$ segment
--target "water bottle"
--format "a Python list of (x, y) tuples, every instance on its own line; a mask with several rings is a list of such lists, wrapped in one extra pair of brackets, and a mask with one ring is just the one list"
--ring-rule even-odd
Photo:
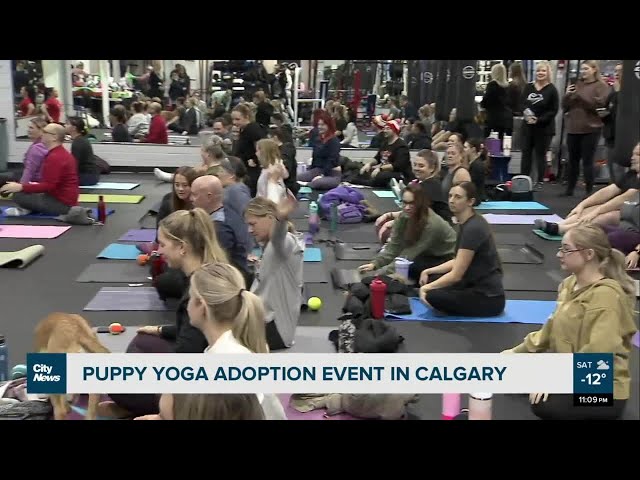
[(492, 420), (492, 399), (493, 395), (490, 393), (473, 393), (469, 395), (469, 420)]
[(337, 229), (338, 217), (338, 206), (335, 202), (331, 204), (330, 217), (330, 229), (331, 233), (335, 233)]
[(370, 288), (371, 310), (371, 314), (374, 319), (382, 319), (384, 316), (385, 305), (385, 301), (387, 286), (383, 281), (376, 277), (371, 283)]
[(4, 382), (9, 380), (9, 361), (8, 350), (5, 337), (2, 335), (0, 335), (0, 382)]
[(442, 399), (442, 420), (453, 420), (459, 413), (460, 415), (461, 396), (459, 393), (444, 393)]
[(320, 222), (318, 212), (318, 206), (316, 202), (312, 201), (309, 206), (309, 233), (314, 236), (319, 230), (319, 224)]
[(97, 210), (98, 222), (105, 224), (107, 215), (106, 214), (106, 204), (105, 204), (103, 195), (100, 195), (97, 207)]
[(347, 313), (337, 319), (341, 322), (339, 327), (338, 338), (338, 349), (339, 353), (355, 353), (355, 334), (356, 328), (352, 321), (353, 317), (353, 313)]

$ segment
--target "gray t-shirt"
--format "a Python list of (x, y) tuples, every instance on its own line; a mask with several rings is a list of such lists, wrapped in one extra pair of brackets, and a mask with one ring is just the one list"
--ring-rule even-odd
[(461, 225), (457, 239), (456, 253), (460, 249), (473, 250), (475, 254), (461, 281), (452, 287), (467, 289), (491, 297), (504, 295), (504, 290), (502, 282), (503, 272), (496, 246), (489, 224), (481, 215), (476, 214)]
[(620, 210), (620, 228), (626, 231), (640, 233), (640, 192), (638, 192), (631, 201), (625, 201)]

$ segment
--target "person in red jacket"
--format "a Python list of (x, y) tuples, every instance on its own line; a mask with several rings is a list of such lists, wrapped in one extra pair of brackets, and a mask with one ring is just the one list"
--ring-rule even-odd
[(164, 144), (168, 144), (168, 137), (166, 121), (164, 119), (161, 114), (162, 110), (162, 106), (158, 102), (152, 102), (149, 106), (148, 110), (151, 115), (151, 120), (147, 136), (141, 141), (147, 143)]
[(58, 124), (48, 124), (43, 130), (42, 142), (49, 151), (43, 162), (40, 181), (27, 183), (9, 182), (0, 188), (0, 194), (5, 195), (13, 192), (13, 201), (19, 206), (5, 210), (7, 216), (20, 216), (32, 213), (42, 213), (48, 215), (66, 215), (72, 207), (78, 205), (79, 191), (79, 184), (76, 159), (62, 146), (65, 138), (65, 128)]

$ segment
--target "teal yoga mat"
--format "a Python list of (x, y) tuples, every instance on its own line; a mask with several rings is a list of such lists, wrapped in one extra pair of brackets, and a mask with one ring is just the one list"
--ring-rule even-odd
[[(6, 208), (12, 208), (10, 207), (0, 208), (0, 217), (5, 218), (16, 218), (23, 219), (27, 218), (38, 219), (55, 219), (59, 216), (55, 215), (49, 215), (38, 213), (33, 213), (28, 215), (17, 217), (11, 217), (6, 215), (5, 212)], [(97, 219), (98, 215), (97, 212), (97, 208), (91, 208), (93, 218)], [(107, 209), (107, 216), (112, 214), (116, 211), (113, 209)]]
[(306, 186), (302, 186), (298, 191), (299, 194), (310, 194), (312, 193), (312, 189), (310, 187)]
[(543, 210), (549, 210), (549, 208), (537, 202), (533, 201), (516, 202), (508, 201), (486, 201), (488, 202), (483, 202), (478, 206), (474, 208), (477, 210)]
[(373, 190), (373, 192), (377, 197), (382, 198), (391, 198), (395, 199), (396, 197), (395, 193), (393, 191), (389, 190)]
[(507, 300), (505, 310), (501, 316), (484, 318), (452, 316), (437, 316), (434, 311), (422, 303), (419, 298), (409, 298), (412, 314), (403, 315), (385, 314), (386, 319), (391, 320), (445, 322), (499, 323), (544, 324), (548, 318), (553, 312), (556, 306), (556, 301), (511, 300)]
[(138, 256), (142, 253), (136, 245), (128, 244), (123, 244), (113, 243), (104, 248), (103, 251), (98, 254), (96, 258), (103, 259), (126, 260), (136, 260)]
[(541, 238), (552, 241), (561, 241), (563, 237), (562, 235), (550, 235), (543, 231), (538, 229), (534, 229), (533, 232), (535, 234)]
[[(320, 248), (312, 247), (306, 247), (304, 251), (304, 262), (321, 262), (323, 257), (322, 256), (322, 252)], [(260, 257), (262, 253), (261, 249), (259, 247), (252, 249), (252, 253), (256, 256)]]
[(139, 183), (113, 182), (99, 182), (98, 184), (89, 186), (80, 186), (80, 189), (91, 190), (96, 190), (100, 189), (107, 190), (131, 190), (139, 186)]

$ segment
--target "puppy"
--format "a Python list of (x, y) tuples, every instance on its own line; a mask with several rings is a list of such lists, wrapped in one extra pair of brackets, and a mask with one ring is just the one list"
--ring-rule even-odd
[[(111, 353), (108, 349), (101, 344), (88, 322), (80, 315), (56, 312), (49, 315), (38, 324), (35, 330), (35, 351), (41, 353)], [(55, 420), (64, 420), (71, 409), (66, 395), (51, 395), (50, 398), (53, 409)], [(97, 409), (100, 399), (100, 394), (90, 394), (88, 404), (86, 420), (95, 420), (97, 415)]]

